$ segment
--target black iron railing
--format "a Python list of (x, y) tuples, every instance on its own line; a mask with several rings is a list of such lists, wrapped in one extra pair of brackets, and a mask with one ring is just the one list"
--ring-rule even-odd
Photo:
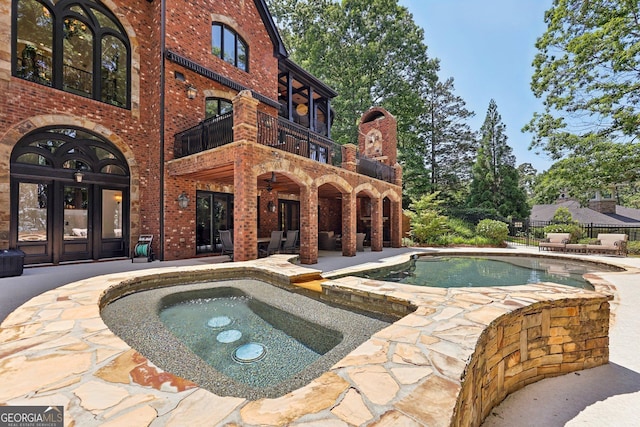
[[(342, 167), (342, 146), (323, 136), (314, 132), (307, 128), (281, 117), (272, 116), (262, 112), (257, 112), (257, 143), (311, 159), (321, 163)], [(233, 111), (225, 114), (205, 120), (193, 127), (175, 135), (174, 152), (175, 158), (179, 158), (222, 146), (233, 142)], [(389, 182), (395, 182), (395, 170), (390, 166), (358, 154), (357, 159), (357, 172), (364, 175)]]
[(174, 153), (176, 158), (184, 157), (193, 154), (225, 145), (233, 142), (233, 112), (229, 112), (218, 116), (207, 119), (195, 126), (175, 135)]
[(258, 112), (258, 143), (269, 146), (298, 155), (309, 158), (318, 162), (340, 167), (342, 163), (342, 146), (321, 135), (318, 134), (305, 127), (292, 122), (284, 118), (271, 116), (265, 113)]
[[(537, 246), (541, 239), (545, 238), (545, 227), (549, 225), (557, 224), (556, 222), (548, 221), (514, 220), (509, 224), (509, 243), (531, 246)], [(627, 234), (629, 241), (636, 241), (640, 240), (640, 228), (636, 225), (613, 225), (589, 223), (578, 223), (577, 226), (581, 228), (582, 232), (582, 237), (595, 239), (599, 233), (604, 233)]]

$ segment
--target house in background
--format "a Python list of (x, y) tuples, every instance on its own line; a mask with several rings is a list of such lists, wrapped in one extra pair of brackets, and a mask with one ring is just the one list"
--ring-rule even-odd
[(153, 235), (153, 250), (161, 260), (180, 259), (220, 252), (219, 230), (232, 230), (235, 260), (248, 260), (258, 257), (258, 241), (276, 230), (300, 230), (300, 260), (306, 264), (318, 261), (318, 232), (330, 231), (339, 236), (344, 256), (356, 255), (356, 232), (364, 233), (372, 251), (401, 244), (401, 167), (397, 164), (395, 118), (383, 109), (373, 108), (362, 115), (359, 140), (341, 147), (331, 140), (332, 99), (339, 94), (290, 60), (264, 0), (233, 1), (125, 0), (0, 0), (2, 28), (0, 50), (0, 83), (4, 94), (0, 111), (0, 248), (19, 248), (26, 253), (25, 264), (90, 260), (130, 256), (139, 235)]
[(593, 199), (589, 201), (588, 206), (582, 207), (578, 201), (563, 194), (554, 204), (534, 205), (531, 212), (530, 220), (544, 222), (552, 221), (554, 214), (559, 207), (564, 207), (568, 209), (572, 216), (573, 220), (581, 224), (593, 224), (611, 226), (640, 227), (640, 210), (636, 209), (619, 206), (614, 198), (603, 196), (598, 192)]

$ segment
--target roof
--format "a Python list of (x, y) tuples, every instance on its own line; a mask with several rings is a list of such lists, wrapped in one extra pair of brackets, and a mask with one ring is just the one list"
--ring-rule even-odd
[(530, 220), (535, 221), (551, 221), (556, 211), (559, 207), (566, 207), (572, 215), (572, 219), (582, 224), (615, 225), (640, 226), (640, 210), (638, 209), (624, 207), (616, 205), (616, 214), (604, 214), (587, 207), (581, 207), (579, 202), (574, 200), (565, 200), (554, 204), (534, 205), (531, 212)]

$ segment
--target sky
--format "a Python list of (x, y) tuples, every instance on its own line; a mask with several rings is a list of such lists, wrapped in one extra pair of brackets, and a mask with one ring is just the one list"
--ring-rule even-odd
[(533, 72), (532, 62), (536, 53), (535, 42), (545, 31), (544, 12), (552, 7), (552, 0), (399, 0), (412, 14), (417, 25), (424, 29), (428, 55), (440, 60), (439, 78), (443, 81), (450, 77), (454, 79), (455, 94), (465, 99), (467, 110), (475, 111), (475, 116), (469, 122), (473, 131), (478, 131), (483, 123), (490, 100), (494, 98), (506, 129), (508, 143), (516, 157), (516, 165), (530, 162), (539, 173), (549, 168), (552, 162), (547, 156), (528, 149), (532, 138), (531, 134), (521, 132), (522, 127), (529, 122), (535, 112), (543, 112), (542, 101), (534, 97), (529, 86)]

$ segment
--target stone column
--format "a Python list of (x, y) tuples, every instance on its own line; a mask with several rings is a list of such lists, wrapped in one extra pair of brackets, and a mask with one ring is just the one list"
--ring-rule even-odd
[(371, 251), (383, 251), (383, 211), (382, 207), (383, 199), (379, 197), (380, 198), (371, 198)]
[(304, 186), (300, 188), (301, 192), (300, 197), (300, 262), (303, 264), (317, 264), (318, 254), (318, 190), (314, 183), (310, 187)]
[(357, 213), (357, 208), (356, 204), (357, 198), (354, 193), (343, 193), (342, 204), (342, 252), (343, 256), (356, 256), (356, 242), (357, 220), (356, 211)]

